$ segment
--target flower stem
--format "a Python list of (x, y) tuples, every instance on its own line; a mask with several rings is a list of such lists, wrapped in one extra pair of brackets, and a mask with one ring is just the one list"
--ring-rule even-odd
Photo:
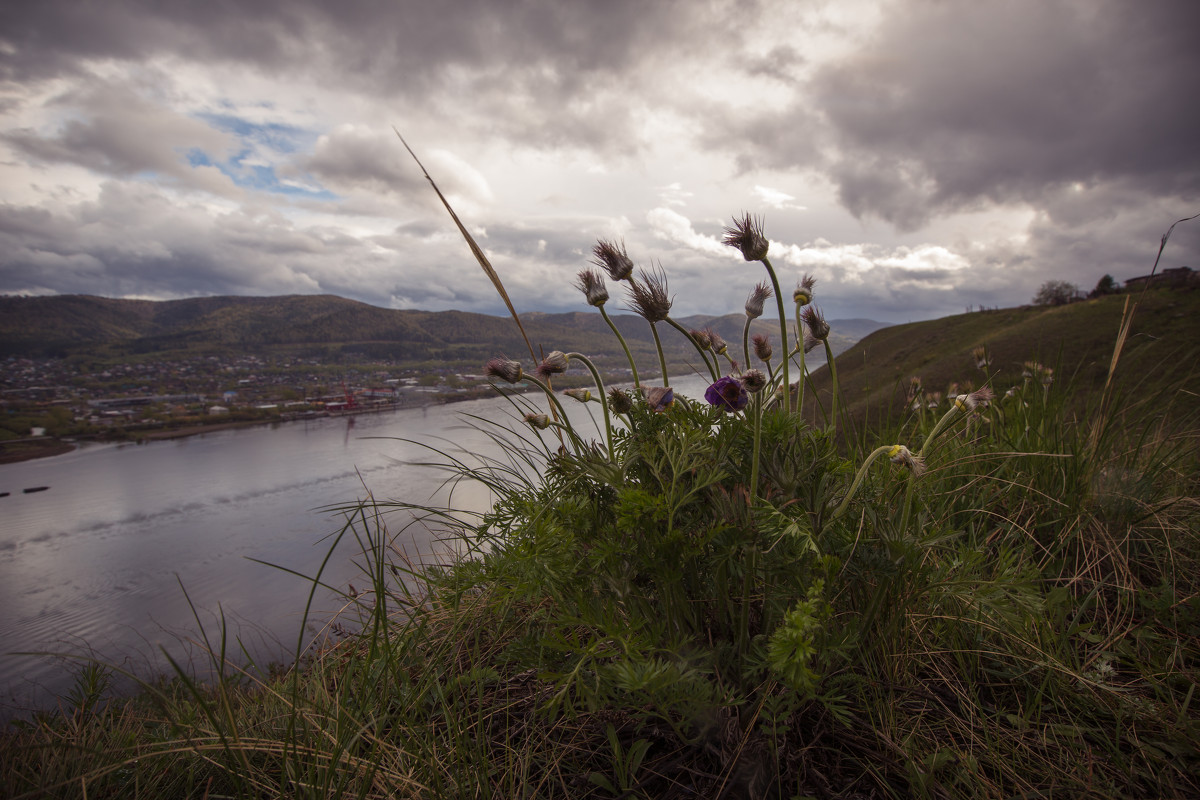
[(847, 509), (851, 500), (859, 488), (869, 467), (877, 458), (890, 450), (892, 446), (884, 445), (871, 452), (857, 471), (850, 487), (842, 502), (829, 518), (830, 522), (839, 518)]
[(660, 363), (662, 383), (663, 387), (669, 387), (669, 381), (667, 367), (660, 338), (657, 331), (655, 322), (649, 322), (657, 350)]
[(640, 381), (635, 362), (632, 356), (626, 341), (604, 309), (602, 304), (599, 309), (604, 319), (619, 341), (625, 353), (632, 372), (634, 387), (640, 387)]
[[(836, 428), (838, 420), (838, 403), (839, 389), (835, 358), (832, 353), (831, 347), (827, 337), (823, 342), (827, 357), (827, 361), (830, 371), (832, 386), (832, 408), (831, 413), (832, 425)], [(800, 351), (803, 352), (803, 346)]]
[[(788, 351), (787, 322), (782, 295), (776, 274), (768, 258), (764, 256), (761, 260), (769, 275), (777, 302), (781, 336), (781, 350), (785, 355)], [(783, 408), (785, 413), (790, 413), (790, 381), (788, 365), (789, 358), (785, 358), (782, 362), (782, 376), (784, 389)]]
[(606, 432), (607, 448), (610, 460), (613, 459), (613, 436), (608, 401), (603, 381), (593, 363), (584, 355), (573, 352), (566, 355), (570, 359), (577, 359), (584, 363), (592, 375), (598, 391), (599, 399), (603, 409)]
[(692, 335), (677, 322), (668, 316), (665, 321), (686, 337), (696, 350), (702, 359), (714, 382), (719, 379), (719, 375), (716, 366), (710, 362), (707, 355)]

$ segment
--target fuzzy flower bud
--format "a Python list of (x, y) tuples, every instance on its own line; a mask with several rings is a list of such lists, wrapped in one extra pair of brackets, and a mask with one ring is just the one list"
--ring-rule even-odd
[(608, 398), (610, 407), (613, 412), (619, 414), (628, 414), (633, 408), (633, 399), (629, 392), (623, 389), (618, 388), (614, 388), (608, 391)]
[(572, 388), (564, 390), (563, 394), (572, 398), (580, 402), (587, 402), (591, 400), (592, 396), (590, 390), (583, 388)]
[(906, 446), (897, 444), (893, 446), (888, 453), (888, 457), (892, 462), (901, 466), (909, 470), (915, 475), (921, 475), (925, 470), (925, 466), (923, 461), (920, 457), (913, 454)]
[(710, 329), (706, 329), (710, 338), (713, 352), (719, 355), (723, 355), (727, 352), (728, 346), (725, 340), (718, 334)]
[(820, 341), (825, 341), (828, 337), (830, 333), (830, 327), (820, 310), (814, 306), (809, 305), (802, 310), (801, 314), (801, 318), (814, 338)]
[(542, 430), (549, 428), (550, 424), (550, 419), (548, 415), (544, 414), (527, 413), (524, 418), (525, 422), (537, 429)]
[(994, 395), (992, 391), (989, 387), (985, 387), (968, 394), (963, 394), (957, 395), (954, 399), (954, 404), (960, 411), (969, 412), (975, 411), (981, 405), (985, 407), (989, 404)]
[(689, 331), (689, 334), (693, 339), (700, 350), (705, 351), (711, 350), (713, 344), (709, 329), (702, 330), (694, 329)]
[(666, 319), (670, 312), (672, 301), (668, 296), (665, 275), (660, 271), (650, 272), (642, 271), (640, 281), (631, 284), (628, 305), (630, 309), (652, 323), (659, 322)]
[(981, 370), (985, 370), (991, 363), (991, 359), (985, 346), (978, 346), (971, 351), (976, 363), (976, 367)]
[(746, 261), (754, 261), (766, 258), (769, 247), (769, 242), (763, 234), (762, 221), (747, 213), (740, 219), (734, 217), (734, 226), (725, 228), (723, 243), (729, 246), (739, 249)]
[(912, 376), (910, 379), (908, 388), (906, 394), (906, 399), (911, 402), (919, 398), (922, 393), (922, 382), (920, 376)]
[(628, 257), (624, 245), (604, 240), (600, 240), (593, 248), (594, 259), (592, 263), (605, 270), (614, 281), (627, 280), (632, 274), (634, 266), (632, 260)]
[(646, 391), (646, 401), (651, 410), (658, 412), (662, 412), (669, 408), (674, 402), (673, 390), (668, 387), (654, 387)]
[(763, 334), (753, 334), (752, 339), (754, 353), (761, 361), (769, 363), (773, 354), (773, 350), (768, 337)]
[(535, 369), (536, 374), (540, 377), (545, 378), (555, 374), (560, 374), (566, 371), (569, 363), (568, 357), (560, 351), (553, 351), (545, 357), (541, 363)]
[(485, 366), (485, 374), (490, 377), (499, 379), (509, 383), (516, 383), (522, 379), (523, 373), (520, 362), (498, 357), (489, 360)]
[(609, 300), (609, 294), (602, 275), (597, 270), (587, 269), (580, 272), (575, 285), (584, 293), (588, 304), (595, 307), (601, 307)]
[(816, 280), (813, 276), (806, 274), (798, 284), (796, 289), (793, 294), (793, 299), (796, 304), (802, 306), (806, 306), (810, 304), (813, 298), (813, 290)]
[(746, 391), (752, 394), (756, 394), (764, 389), (767, 384), (767, 377), (763, 372), (757, 369), (749, 369), (741, 375), (740, 380)]
[(765, 301), (773, 296), (773, 290), (766, 282), (760, 282), (753, 289), (747, 299), (745, 305), (745, 312), (747, 317), (754, 320), (763, 314)]

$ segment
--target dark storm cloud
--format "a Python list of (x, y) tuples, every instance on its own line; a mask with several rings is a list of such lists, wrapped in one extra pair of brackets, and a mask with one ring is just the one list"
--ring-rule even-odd
[[(893, 5), (874, 38), (851, 55), (818, 70), (809, 87), (812, 96), (798, 97), (793, 107), (745, 125), (741, 156), (749, 165), (783, 167), (825, 167), (845, 206), (857, 215), (872, 215), (913, 230), (938, 214), (1007, 203), (1033, 202), (1064, 184), (1130, 181), (1143, 191), (1195, 197), (1200, 189), (1200, 107), (1193, 101), (1200, 86), (1200, 52), (1194, 33), (1200, 29), (1200, 4), (1185, 0), (1066, 2), (939, 3), (920, 1)], [(786, 148), (788, 130), (810, 130), (814, 113), (828, 125), (821, 140), (824, 164), (807, 148)]]

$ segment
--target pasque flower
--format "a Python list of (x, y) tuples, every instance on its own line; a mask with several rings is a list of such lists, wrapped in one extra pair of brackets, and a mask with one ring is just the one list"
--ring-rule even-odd
[(523, 372), (520, 363), (513, 360), (498, 357), (489, 360), (485, 366), (485, 374), (490, 377), (497, 378), (509, 383), (515, 383), (521, 380), (523, 376)]
[(614, 281), (629, 279), (633, 272), (634, 264), (627, 254), (624, 245), (612, 241), (600, 240), (593, 248), (594, 259), (592, 263), (605, 270)]
[(752, 338), (753, 346), (755, 354), (759, 359), (765, 362), (770, 362), (773, 354), (773, 350), (768, 337), (763, 334), (754, 334)]
[(560, 351), (553, 351), (544, 358), (542, 362), (538, 365), (535, 371), (539, 377), (545, 378), (551, 375), (558, 374), (565, 372), (568, 366), (569, 360), (566, 354)]
[(660, 271), (642, 272), (640, 281), (631, 284), (628, 307), (651, 323), (661, 322), (669, 316), (672, 300), (668, 297), (665, 275)]
[(674, 403), (674, 399), (673, 390), (669, 387), (653, 387), (646, 391), (646, 401), (651, 410), (658, 412), (663, 412)]
[(711, 405), (723, 408), (727, 412), (736, 412), (745, 408), (749, 400), (749, 396), (743, 383), (734, 377), (727, 376), (720, 379), (708, 387), (705, 394), (706, 401)]
[(793, 294), (793, 299), (796, 304), (800, 306), (805, 306), (811, 303), (813, 298), (813, 289), (815, 285), (815, 277), (806, 274), (798, 284), (796, 289)]
[(725, 229), (723, 243), (729, 246), (739, 249), (746, 261), (754, 261), (766, 258), (769, 248), (769, 242), (764, 235), (761, 220), (754, 217), (746, 212), (741, 219), (734, 217), (734, 225)]
[(590, 269), (580, 271), (575, 285), (583, 292), (589, 305), (596, 307), (602, 306), (609, 300), (609, 294), (603, 278), (599, 271)]
[(764, 310), (764, 305), (766, 300), (772, 297), (773, 291), (769, 285), (764, 282), (759, 282), (752, 290), (745, 303), (745, 313), (750, 319), (755, 319), (761, 316)]

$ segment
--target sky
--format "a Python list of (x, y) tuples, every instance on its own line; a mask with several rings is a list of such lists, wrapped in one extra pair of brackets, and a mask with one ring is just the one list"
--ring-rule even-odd
[[(575, 282), (598, 240), (622, 241), (638, 267), (665, 271), (676, 315), (740, 313), (747, 294), (767, 273), (721, 242), (733, 216), (760, 217), (785, 297), (805, 273), (816, 277), (816, 302), (828, 317), (900, 322), (1028, 303), (1044, 280), (1065, 280), (1087, 291), (1106, 273), (1120, 281), (1150, 272), (1162, 236), (1174, 221), (1200, 212), (1200, 4), (1192, 0), (680, 0), (404, 0), (155, 2), (132, 0), (40, 0), (0, 4), (0, 294), (85, 294), (162, 300), (207, 295), (335, 294), (388, 308), (506, 313), (502, 303), (396, 134), (401, 132), (487, 253), (519, 312), (587, 310)], [(1175, 229), (1160, 267), (1200, 266), (1200, 219)], [(625, 292), (613, 285), (610, 309), (623, 308)]]

